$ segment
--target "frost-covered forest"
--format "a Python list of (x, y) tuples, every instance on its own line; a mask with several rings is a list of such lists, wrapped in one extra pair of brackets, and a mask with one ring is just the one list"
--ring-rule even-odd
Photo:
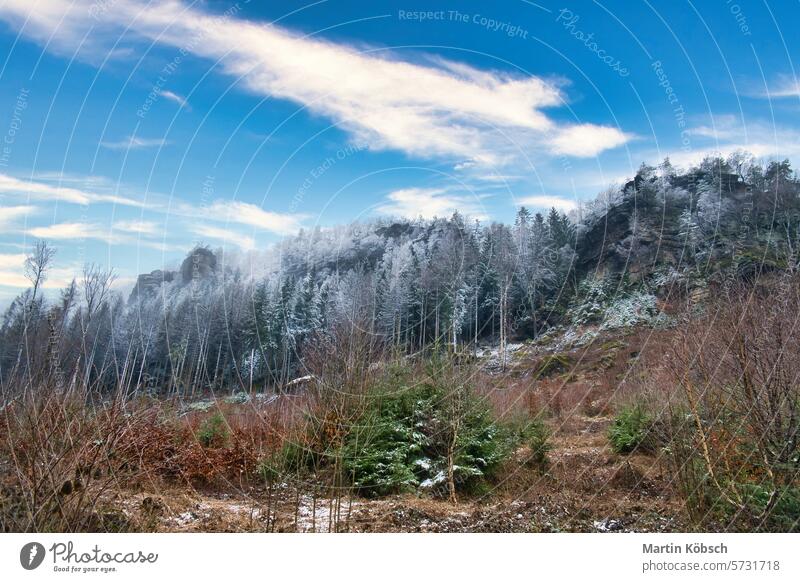
[[(497, 347), (503, 364), (509, 342), (535, 338), (559, 325), (568, 328), (591, 317), (626, 318), (643, 312), (655, 315), (658, 298), (705, 288), (711, 282), (747, 278), (764, 270), (795, 270), (800, 239), (800, 182), (787, 161), (762, 164), (746, 153), (738, 153), (726, 159), (710, 158), (684, 172), (673, 168), (668, 160), (657, 167), (642, 165), (633, 180), (607, 190), (568, 216), (554, 209), (542, 213), (520, 208), (513, 224), (480, 223), (457, 214), (432, 220), (376, 220), (301, 232), (264, 251), (236, 257), (203, 246), (195, 248), (176, 270), (160, 270), (140, 276), (132, 292), (124, 295), (113, 288), (114, 273), (92, 264), (56, 298), (46, 297), (41, 290), (56, 251), (40, 242), (25, 266), (32, 286), (15, 299), (3, 316), (0, 332), (0, 377), (6, 385), (11, 378), (53, 374), (61, 384), (88, 384), (101, 391), (123, 385), (126, 390), (188, 395), (212, 389), (256, 390), (279, 388), (307, 375), (303, 356), (314, 343), (350, 328), (367, 332), (374, 343), (408, 355), (430, 347), (468, 353), (487, 343)], [(620, 313), (607, 311), (612, 300)]]

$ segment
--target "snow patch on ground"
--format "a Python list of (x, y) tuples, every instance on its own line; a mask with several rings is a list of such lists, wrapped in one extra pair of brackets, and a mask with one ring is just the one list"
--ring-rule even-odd
[[(488, 370), (502, 369), (503, 365), (500, 346), (490, 346), (476, 349), (476, 357), (483, 361), (483, 366)], [(513, 354), (527, 347), (525, 343), (507, 343), (505, 353), (505, 362), (506, 366), (510, 365)]]
[[(297, 531), (303, 533), (311, 532), (328, 533), (336, 531), (336, 499), (318, 498), (314, 499), (311, 495), (301, 495), (297, 513)], [(341, 500), (339, 519), (343, 521), (351, 510), (360, 504), (347, 500)]]

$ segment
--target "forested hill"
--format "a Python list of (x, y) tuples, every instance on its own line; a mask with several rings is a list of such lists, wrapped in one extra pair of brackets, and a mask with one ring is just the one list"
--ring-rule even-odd
[(508, 341), (532, 338), (557, 325), (568, 326), (603, 318), (621, 305), (632, 312), (622, 316), (643, 321), (658, 317), (656, 298), (685, 293), (733, 278), (751, 277), (766, 269), (795, 269), (800, 235), (800, 183), (787, 161), (761, 165), (741, 152), (726, 160), (711, 158), (683, 173), (666, 162), (656, 168), (643, 165), (631, 182), (608, 190), (567, 217), (554, 209), (540, 214), (521, 208), (513, 224), (478, 224), (459, 215), (427, 221), (382, 220), (303, 232), (282, 242), (252, 270), (243, 268), (230, 257), (201, 246), (192, 251), (178, 270), (141, 274), (129, 298), (111, 292), (109, 273), (92, 269), (51, 304), (34, 288), (19, 296), (5, 314), (0, 331), (0, 373), (5, 377), (37, 362), (57, 369), (66, 382), (79, 373), (102, 385), (121, 381), (175, 391), (200, 387), (284, 383), (302, 374), (304, 353), (312, 342), (346, 327), (368, 332), (372, 342), (412, 353), (434, 344), (458, 350), (465, 345), (484, 342), (505, 346)]

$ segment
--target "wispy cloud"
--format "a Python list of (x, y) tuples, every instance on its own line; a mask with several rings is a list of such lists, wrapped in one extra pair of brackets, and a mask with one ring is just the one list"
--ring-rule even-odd
[(515, 202), (517, 206), (529, 206), (533, 208), (538, 208), (547, 209), (554, 207), (559, 210), (566, 212), (576, 209), (579, 205), (576, 201), (562, 197), (549, 195), (535, 195), (517, 199)]
[(726, 140), (740, 138), (742, 137), (742, 127), (737, 116), (731, 115), (717, 115), (712, 118), (712, 123), (699, 125), (688, 129), (687, 133), (691, 136), (716, 140)]
[(137, 234), (150, 235), (157, 235), (159, 225), (156, 223), (151, 221), (135, 220), (130, 220), (128, 221), (116, 221), (113, 226), (114, 230)]
[(34, 227), (28, 230), (27, 233), (38, 238), (58, 240), (66, 240), (87, 239), (100, 240), (112, 244), (120, 240), (106, 227), (102, 227), (101, 225), (81, 222), (64, 222), (45, 226)]
[(37, 200), (59, 201), (82, 205), (87, 205), (93, 203), (109, 203), (143, 208), (144, 204), (126, 197), (113, 194), (103, 194), (41, 181), (23, 180), (4, 174), (0, 174), (0, 193), (13, 194)]
[(240, 201), (217, 200), (206, 209), (201, 210), (204, 218), (227, 223), (231, 222), (282, 235), (294, 234), (300, 229), (303, 216), (296, 214), (284, 214), (265, 210), (253, 204)]
[(127, 245), (150, 248), (162, 251), (185, 251), (188, 245), (174, 244), (159, 240), (152, 240), (136, 236), (130, 232), (124, 233), (116, 232), (108, 226), (96, 223), (80, 222), (64, 222), (45, 226), (32, 227), (26, 231), (29, 235), (39, 238), (59, 241), (82, 240), (93, 240), (100, 241), (109, 245)]
[[(320, 115), (326, 116), (351, 135), (352, 139), (374, 149), (394, 149), (416, 156), (466, 159), (485, 164), (503, 164), (518, 158), (517, 148), (525, 148), (526, 154), (591, 156), (626, 143), (631, 137), (618, 128), (581, 122), (557, 122), (542, 110), (563, 105), (565, 98), (558, 84), (540, 77), (483, 70), (433, 57), (423, 62), (409, 62), (388, 51), (311, 38), (277, 26), (248, 21), (234, 16), (216, 16), (176, 1), (152, 3), (143, 11), (139, 2), (116, 0), (114, 9), (90, 16), (89, 1), (49, 0), (33, 5), (27, 0), (9, 0), (0, 7), (0, 14), (25, 34), (51, 46), (78, 48), (90, 30), (92, 40), (115, 37), (114, 33), (127, 29), (154, 42), (179, 48), (219, 62), (223, 71), (242, 80), (243, 85), (254, 93), (293, 101)], [(131, 147), (129, 143), (121, 142), (118, 147)]]
[(247, 226), (257, 230), (283, 235), (295, 234), (302, 226), (302, 221), (307, 217), (302, 214), (296, 214), (280, 213), (266, 210), (254, 204), (238, 200), (217, 199), (207, 206), (199, 206), (183, 202), (173, 202), (170, 207), (171, 215), (194, 220), (201, 220), (205, 223), (212, 222)]
[[(195, 221), (199, 219), (208, 222), (242, 225), (258, 230), (280, 235), (293, 235), (301, 228), (305, 215), (274, 212), (244, 201), (216, 200), (208, 206), (200, 206), (176, 199), (169, 200), (164, 194), (150, 193), (146, 196), (136, 193), (129, 187), (117, 184), (98, 176), (85, 177), (54, 174), (38, 174), (38, 180), (23, 180), (0, 173), (0, 194), (13, 194), (22, 199), (65, 202), (80, 205), (88, 205), (96, 203), (110, 203), (139, 208), (150, 213), (165, 214)], [(84, 239), (101, 240), (110, 244), (128, 243), (162, 249), (183, 249), (183, 247), (161, 241), (147, 240), (165, 233), (160, 222), (141, 218), (136, 220), (122, 219), (114, 222), (113, 226), (83, 222), (68, 222), (31, 228), (27, 232), (34, 236), (57, 240)], [(15, 220), (38, 209), (32, 205), (16, 205), (12, 206), (0, 206), (0, 226), (6, 227)], [(142, 202), (110, 192), (121, 191), (148, 202)], [(103, 192), (96, 192), (74, 187), (89, 184)], [(59, 183), (62, 179), (69, 187)]]
[(0, 269), (17, 268), (21, 269), (24, 264), (26, 259), (26, 255), (21, 253), (15, 254), (0, 254)]
[(781, 99), (786, 98), (795, 98), (800, 97), (800, 82), (794, 77), (784, 75), (779, 77), (772, 87), (758, 93), (756, 96), (763, 98)]
[(36, 211), (36, 207), (28, 205), (21, 205), (17, 206), (0, 206), (0, 228), (7, 228), (19, 219)]
[(739, 117), (732, 115), (715, 116), (713, 124), (705, 124), (692, 127), (688, 131), (691, 136), (697, 138), (697, 143), (689, 150), (653, 153), (647, 157), (655, 161), (668, 155), (674, 165), (686, 167), (699, 163), (705, 156), (719, 156), (726, 157), (737, 151), (746, 151), (763, 160), (779, 157), (788, 158), (796, 162), (800, 161), (800, 131), (793, 128), (759, 120), (743, 123)]
[(108, 149), (117, 150), (144, 149), (146, 148), (159, 147), (169, 144), (169, 142), (162, 138), (145, 138), (133, 136), (129, 136), (121, 141), (101, 142), (101, 146)]
[(422, 218), (447, 217), (456, 211), (473, 219), (485, 220), (488, 215), (476, 196), (471, 197), (451, 194), (445, 189), (427, 188), (408, 188), (391, 192), (387, 197), (387, 201), (376, 208), (377, 212), (384, 215), (412, 219)]
[(161, 90), (160, 95), (167, 99), (179, 104), (182, 107), (187, 107), (188, 103), (185, 98), (171, 91), (167, 90)]
[(197, 225), (192, 228), (193, 233), (204, 238), (222, 241), (224, 243), (229, 243), (244, 250), (253, 250), (256, 246), (256, 242), (253, 237), (231, 230), (205, 225)]
[(18, 288), (24, 288), (30, 286), (30, 282), (22, 275), (21, 266), (19, 271), (9, 271), (0, 269), (0, 286), (4, 286)]
[(593, 157), (605, 150), (623, 145), (629, 141), (633, 136), (612, 127), (589, 124), (581, 124), (564, 128), (553, 136), (551, 141), (552, 151), (557, 154), (578, 157)]

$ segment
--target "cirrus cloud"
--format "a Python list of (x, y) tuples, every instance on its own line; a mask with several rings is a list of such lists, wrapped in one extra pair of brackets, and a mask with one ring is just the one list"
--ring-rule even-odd
[(206, 218), (211, 217), (215, 220), (240, 224), (282, 235), (294, 234), (300, 229), (302, 216), (298, 215), (285, 214), (264, 210), (256, 205), (240, 201), (217, 200), (202, 212)]
[(54, 185), (43, 181), (24, 180), (5, 174), (0, 173), (0, 194), (11, 194), (25, 197), (35, 200), (58, 201), (81, 205), (88, 205), (94, 203), (110, 203), (125, 206), (144, 207), (144, 204), (126, 197), (110, 194), (104, 194), (63, 186), (59, 184)]
[[(0, 8), (0, 15), (23, 33), (51, 47), (82, 49), (91, 30), (89, 50), (96, 54), (98, 43), (116, 38), (125, 30), (150, 41), (219, 62), (224, 73), (241, 79), (243, 86), (253, 93), (292, 101), (333, 121), (356, 141), (374, 149), (391, 149), (422, 157), (467, 159), (483, 164), (505, 164), (518, 157), (518, 148), (544, 155), (593, 156), (626, 143), (631, 137), (616, 127), (586, 123), (559, 123), (544, 113), (544, 109), (563, 106), (565, 99), (558, 83), (536, 76), (482, 70), (436, 57), (413, 63), (381, 48), (354, 46), (310, 37), (278, 26), (241, 19), (232, 12), (218, 16), (175, 0), (150, 3), (144, 11), (140, 3), (129, 0), (115, 0), (113, 10), (92, 13), (90, 0), (43, 0), (33, 5), (27, 0), (7, 0)], [(129, 141), (105, 145), (124, 148), (134, 145)]]
[(196, 225), (191, 229), (195, 234), (205, 239), (210, 239), (222, 241), (224, 243), (229, 243), (247, 251), (252, 250), (256, 248), (256, 242), (254, 238), (232, 230), (206, 225)]

